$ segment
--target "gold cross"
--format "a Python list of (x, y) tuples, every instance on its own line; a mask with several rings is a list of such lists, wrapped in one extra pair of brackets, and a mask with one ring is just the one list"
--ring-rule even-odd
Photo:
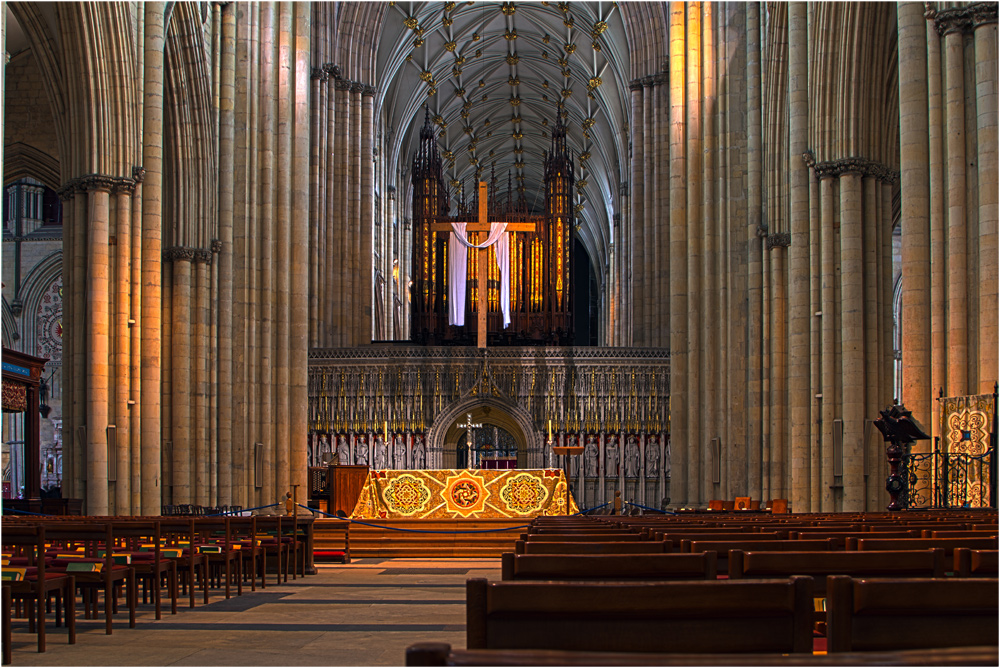
[[(486, 349), (487, 319), (487, 268), (488, 248), (478, 249), (478, 270), (477, 274), (478, 294), (478, 323), (477, 346), (482, 349)], [(483, 181), (479, 181), (479, 203), (478, 220), (467, 224), (466, 232), (484, 232), (488, 234), (490, 230), (490, 224), (487, 219), (487, 184)], [(505, 233), (514, 232), (535, 232), (534, 223), (528, 222), (508, 222)], [(431, 228), (432, 232), (452, 232), (451, 223), (432, 223)], [(502, 225), (504, 221), (495, 221)]]

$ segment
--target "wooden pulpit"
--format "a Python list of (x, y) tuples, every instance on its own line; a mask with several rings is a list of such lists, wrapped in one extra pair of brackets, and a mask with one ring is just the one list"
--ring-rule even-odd
[(354, 509), (361, 492), (368, 478), (369, 467), (365, 465), (329, 465), (327, 478), (330, 492), (329, 513), (336, 514), (341, 510), (345, 516), (350, 516)]

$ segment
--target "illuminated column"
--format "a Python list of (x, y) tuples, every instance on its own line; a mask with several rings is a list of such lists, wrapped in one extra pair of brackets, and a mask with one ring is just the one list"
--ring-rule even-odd
[(333, 286), (330, 331), (334, 334), (328, 345), (345, 346), (350, 345), (347, 335), (349, 312), (348, 302), (349, 248), (349, 184), (350, 180), (349, 133), (351, 122), (350, 91), (351, 81), (338, 78), (335, 82), (336, 100), (336, 126), (335, 139), (336, 173), (335, 177), (336, 185), (332, 206), (335, 212), (334, 229), (335, 254), (332, 259), (335, 263), (336, 270), (334, 276), (336, 282)]
[(656, 114), (657, 163), (656, 180), (657, 204), (656, 215), (658, 235), (657, 240), (657, 258), (654, 273), (659, 288), (658, 299), (655, 310), (656, 318), (654, 324), (656, 346), (669, 347), (670, 289), (669, 201), (670, 187), (669, 175), (670, 153), (669, 96), (668, 75), (664, 72), (655, 76)]
[[(357, 234), (357, 282), (354, 291), (356, 301), (355, 314), (355, 345), (369, 345), (373, 337), (373, 259), (374, 205), (375, 179), (373, 157), (374, 127), (373, 106), (376, 88), (366, 85), (362, 89), (360, 104), (361, 118), (359, 144), (360, 155), (359, 194), (359, 219), (360, 227)], [(388, 323), (388, 311), (392, 308), (391, 300), (386, 303)], [(391, 271), (384, 278), (391, 284)]]
[[(718, 93), (719, 82), (715, 78), (715, 53), (713, 15), (713, 3), (703, 1), (701, 5), (701, 29), (702, 91), (700, 109), (703, 144), (703, 158), (701, 192), (694, 195), (701, 198), (701, 232), (703, 259), (701, 271), (702, 293), (693, 295), (702, 305), (699, 339), (702, 351), (699, 371), (701, 386), (698, 401), (700, 408), (698, 412), (699, 429), (704, 445), (704, 456), (702, 470), (702, 501), (717, 498), (722, 484), (714, 486), (714, 457), (722, 457), (723, 438), (725, 421), (718, 418), (716, 412), (716, 395), (717, 387), (716, 368), (721, 356), (717, 341), (721, 319), (718, 310), (716, 231), (720, 220), (715, 199), (716, 146), (718, 141), (714, 119), (722, 102)], [(712, 448), (714, 438), (719, 438), (720, 449), (717, 454)]]
[(109, 409), (109, 419), (113, 417), (116, 428), (116, 451), (107, 454), (116, 459), (116, 473), (114, 513), (121, 515), (131, 515), (131, 460), (130, 453), (131, 429), (129, 401), (131, 397), (131, 335), (129, 321), (131, 313), (130, 288), (132, 275), (131, 266), (132, 190), (135, 184), (130, 180), (116, 182), (114, 190), (115, 208), (115, 241), (114, 252), (115, 268), (113, 322), (112, 328), (114, 343), (114, 404)]
[(108, 455), (107, 429), (109, 421), (111, 371), (110, 366), (110, 260), (109, 251), (111, 178), (94, 176), (86, 184), (88, 204), (87, 258), (87, 302), (88, 325), (87, 330), (86, 384), (87, 468), (86, 509), (88, 515), (104, 515), (109, 514)]
[(837, 278), (835, 269), (836, 255), (834, 230), (835, 182), (832, 173), (824, 173), (820, 175), (820, 226), (822, 237), (821, 244), (821, 346), (822, 350), (821, 369), (821, 400), (820, 405), (822, 425), (820, 454), (824, 463), (822, 473), (822, 497), (821, 512), (832, 512), (836, 510), (832, 489), (834, 484), (832, 459), (833, 447), (833, 424), (836, 417), (837, 401), (835, 379), (838, 372), (836, 365), (836, 350), (835, 286)]
[[(360, 321), (362, 318), (362, 309), (371, 305), (371, 292), (366, 295), (359, 294), (364, 282), (360, 272), (371, 272), (370, 252), (362, 258), (361, 228), (362, 196), (362, 143), (363, 127), (361, 94), (364, 87), (360, 82), (353, 82), (350, 91), (350, 122), (348, 155), (350, 162), (350, 177), (347, 203), (349, 207), (348, 220), (345, 232), (348, 240), (346, 263), (348, 267), (345, 288), (346, 307), (344, 315), (345, 319), (345, 344), (349, 346), (359, 346)], [(370, 160), (370, 152), (365, 159)]]
[(840, 174), (840, 210), (841, 214), (840, 249), (841, 296), (839, 301), (841, 313), (841, 358), (843, 438), (843, 511), (852, 512), (864, 510), (862, 469), (863, 463), (862, 441), (865, 415), (864, 391), (865, 384), (864, 353), (864, 295), (862, 187), (860, 174), (856, 171), (845, 171)]
[(211, 481), (209, 465), (210, 461), (208, 387), (208, 310), (209, 268), (212, 258), (211, 251), (199, 249), (195, 252), (194, 261), (191, 266), (193, 274), (193, 293), (190, 305), (192, 328), (192, 346), (181, 353), (193, 358), (192, 383), (194, 418), (191, 423), (194, 431), (193, 464), (193, 502), (202, 505), (211, 505), (210, 495)]
[(638, 296), (642, 303), (642, 311), (643, 318), (639, 326), (641, 345), (647, 346), (655, 345), (654, 340), (658, 335), (655, 331), (656, 314), (659, 309), (659, 284), (656, 278), (656, 253), (658, 248), (656, 175), (657, 169), (655, 127), (655, 115), (657, 110), (654, 101), (653, 77), (647, 76), (642, 79), (643, 87), (643, 145), (644, 171), (643, 234), (642, 238), (643, 258), (642, 268), (644, 289)]
[(235, 132), (234, 120), (235, 90), (235, 68), (236, 6), (229, 2), (222, 10), (222, 39), (220, 95), (219, 208), (219, 251), (217, 255), (219, 291), (217, 303), (218, 332), (217, 343), (219, 352), (217, 377), (218, 397), (218, 504), (233, 505), (233, 459), (233, 319), (234, 313), (233, 244)]
[(763, 397), (762, 390), (763, 332), (762, 307), (763, 300), (762, 285), (763, 240), (760, 231), (760, 215), (762, 208), (762, 132), (760, 10), (758, 3), (746, 3), (747, 103), (747, 196), (746, 243), (748, 251), (746, 272), (747, 288), (747, 331), (746, 368), (747, 384), (746, 457), (747, 493), (761, 488), (762, 413)]
[(901, 3), (897, 7), (900, 119), (900, 197), (902, 236), (902, 310), (905, 315), (901, 320), (902, 336), (902, 402), (922, 424), (929, 427), (931, 420), (931, 391), (930, 387), (931, 351), (931, 279), (929, 212), (928, 121), (928, 87), (926, 27), (922, 6), (916, 3)]
[(693, 496), (689, 471), (689, 453), (693, 449), (688, 432), (688, 300), (687, 195), (686, 189), (687, 169), (685, 138), (685, 8), (683, 2), (671, 2), (669, 35), (670, 87), (670, 287), (670, 337), (671, 365), (670, 382), (672, 462), (671, 488), (673, 503), (681, 506), (698, 500)]
[(968, 385), (968, 307), (967, 276), (969, 259), (967, 255), (967, 201), (965, 124), (964, 43), (961, 24), (957, 21), (944, 25), (946, 142), (947, 196), (947, 385), (944, 393), (951, 396), (964, 394), (972, 390)]
[(978, 232), (979, 268), (978, 284), (979, 316), (978, 388), (970, 387), (969, 392), (991, 393), (998, 376), (998, 289), (998, 200), (997, 185), (1000, 180), (997, 149), (998, 145), (997, 122), (998, 115), (997, 88), (997, 5), (993, 3), (981, 3), (975, 6), (974, 25), (978, 166), (979, 228)]
[[(703, 242), (701, 232), (702, 134), (700, 108), (702, 103), (700, 43), (701, 35), (700, 3), (691, 2), (686, 5), (686, 30), (686, 93), (687, 97), (686, 116), (687, 143), (686, 150), (687, 186), (685, 190), (687, 226), (687, 298), (699, 303), (702, 298), (702, 282)], [(686, 374), (688, 407), (687, 440), (689, 445), (688, 478), (690, 501), (699, 505), (706, 501), (701, 478), (708, 443), (700, 429), (697, 404), (700, 399), (701, 375), (700, 359), (702, 350), (701, 333), (702, 308), (686, 308), (687, 324), (685, 328), (687, 363), (690, 372)]]

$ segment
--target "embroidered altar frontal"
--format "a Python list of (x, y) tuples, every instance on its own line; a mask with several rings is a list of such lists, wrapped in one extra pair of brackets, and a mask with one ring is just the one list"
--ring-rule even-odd
[(474, 470), (446, 470), (381, 470), (371, 471), (351, 517), (355, 519), (402, 519), (509, 518), (563, 515), (579, 512), (575, 501), (570, 497), (568, 513), (566, 479), (561, 469)]

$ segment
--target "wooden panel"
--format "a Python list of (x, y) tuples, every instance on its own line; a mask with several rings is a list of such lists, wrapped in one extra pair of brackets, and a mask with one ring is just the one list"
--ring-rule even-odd
[(328, 479), (330, 487), (330, 512), (334, 514), (342, 510), (348, 517), (353, 511), (368, 476), (369, 467), (365, 465), (330, 465), (328, 475)]

